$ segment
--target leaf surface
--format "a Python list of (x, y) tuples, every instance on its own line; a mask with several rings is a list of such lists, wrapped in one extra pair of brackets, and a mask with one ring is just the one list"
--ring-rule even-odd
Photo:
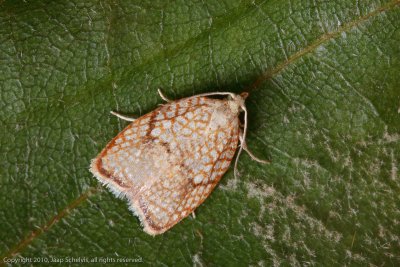
[[(222, 266), (267, 265), (399, 265), (400, 177), (399, 173), (400, 149), (400, 1), (204, 1), (200, 2), (178, 1), (76, 1), (0, 1), (0, 145), (1, 149), (0, 188), (0, 255), (8, 260), (39, 257), (67, 261), (79, 258), (141, 259), (145, 264), (182, 266), (189, 265)], [(160, 86), (170, 98), (177, 99), (199, 93), (221, 90), (239, 93), (245, 90), (251, 92), (247, 102), (249, 121), (248, 146), (258, 157), (271, 159), (271, 165), (260, 165), (243, 154), (239, 166), (242, 176), (236, 180), (231, 169), (222, 179), (219, 186), (196, 212), (196, 219), (187, 218), (165, 234), (154, 238), (145, 234), (123, 200), (117, 199), (97, 182), (88, 171), (90, 160), (127, 124), (109, 115), (110, 109), (139, 116), (149, 112), (162, 102), (156, 92)]]

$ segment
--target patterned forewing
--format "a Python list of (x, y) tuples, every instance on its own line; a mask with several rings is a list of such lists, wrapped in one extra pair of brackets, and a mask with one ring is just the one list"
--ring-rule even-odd
[[(140, 208), (145, 211), (146, 220), (150, 227), (147, 231), (162, 232), (166, 231), (197, 208), (208, 196), (228, 168), (235, 153), (238, 141), (239, 127), (237, 118), (228, 122), (217, 131), (209, 131), (212, 114), (215, 110), (215, 104), (221, 104), (219, 100), (202, 98), (193, 100), (196, 104), (171, 120), (171, 124), (167, 123), (169, 127), (160, 132), (151, 135), (155, 142), (164, 143), (176, 158), (174, 171), (166, 173), (159, 183), (154, 184), (139, 196)], [(160, 120), (159, 124), (166, 124)]]
[(92, 172), (117, 195), (124, 195), (128, 197), (132, 209), (144, 225), (144, 230), (151, 234), (158, 234), (166, 231), (197, 208), (208, 196), (228, 168), (236, 150), (239, 132), (239, 121), (237, 117), (226, 122), (217, 129), (211, 129), (210, 125), (216, 106), (220, 106), (227, 101), (200, 97), (191, 97), (174, 102), (168, 103), (134, 121), (113, 139), (92, 163), (91, 168)]
[[(184, 218), (196, 209), (209, 195), (218, 183), (222, 176), (227, 171), (236, 151), (238, 140), (238, 128), (232, 126), (224, 129), (223, 140), (217, 137), (219, 133), (215, 133), (215, 135), (206, 142), (204, 146), (200, 146), (200, 158), (196, 166), (186, 165), (186, 172), (191, 174), (191, 178), (187, 179), (187, 183), (182, 193), (182, 197), (180, 198), (178, 207), (172, 215), (172, 219), (177, 218)], [(171, 220), (169, 227), (171, 227), (180, 220)], [(214, 144), (214, 146), (209, 147), (210, 144)]]
[[(131, 171), (134, 161), (139, 159), (137, 155), (142, 151), (143, 141), (147, 134), (149, 129), (149, 123), (153, 113), (149, 113), (137, 119), (129, 125), (121, 132), (116, 137), (111, 140), (98, 156), (92, 161), (91, 170), (101, 182), (107, 185), (117, 196), (121, 195), (125, 195), (127, 191), (138, 186), (130, 177), (132, 177)], [(127, 166), (127, 162), (132, 163)]]
[[(153, 157), (156, 155), (163, 156), (161, 152), (165, 152), (166, 146), (162, 147), (168, 140), (168, 143), (176, 139), (171, 133), (170, 127), (173, 119), (187, 113), (193, 106), (199, 104), (199, 100), (193, 100), (193, 97), (163, 105), (151, 112), (135, 120), (109, 142), (99, 155), (92, 161), (91, 170), (95, 175), (115, 193), (120, 193), (125, 194), (128, 189), (131, 192), (143, 187), (143, 183), (146, 181), (157, 179), (157, 174), (152, 173), (152, 165), (158, 165), (163, 162)], [(174, 133), (180, 132), (175, 124)], [(173, 149), (178, 140), (169, 146)], [(156, 153), (152, 152), (157, 149), (161, 149)]]

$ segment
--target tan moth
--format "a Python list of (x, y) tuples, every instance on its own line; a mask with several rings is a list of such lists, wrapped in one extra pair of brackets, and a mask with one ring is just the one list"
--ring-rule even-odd
[[(100, 182), (104, 184), (118, 197), (124, 197), (128, 199), (130, 209), (139, 217), (146, 233), (154, 235), (163, 233), (190, 214), (207, 198), (228, 168), (240, 143), (234, 167), (235, 178), (237, 174), (237, 164), (240, 153), (244, 150), (255, 160), (262, 163), (269, 163), (257, 158), (248, 150), (245, 142), (247, 127), (247, 111), (244, 103), (249, 93), (236, 94), (228, 92), (218, 92), (202, 94), (174, 101), (169, 100), (159, 91), (161, 98), (167, 102), (146, 115), (136, 119), (129, 118), (113, 112), (118, 117), (132, 122), (114, 138), (109, 143), (96, 158), (92, 160), (90, 170)], [(243, 128), (240, 122), (239, 113), (244, 111), (244, 123)], [(228, 96), (223, 99), (214, 99), (207, 96)]]

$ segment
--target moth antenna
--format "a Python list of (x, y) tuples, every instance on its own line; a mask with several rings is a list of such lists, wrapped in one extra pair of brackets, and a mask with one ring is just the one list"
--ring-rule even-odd
[(218, 95), (228, 95), (232, 97), (233, 99), (235, 95), (236, 94), (229, 92), (214, 92), (210, 93), (206, 93), (195, 95), (197, 97), (209, 96)]
[(163, 100), (167, 102), (171, 102), (173, 100), (171, 100), (165, 96), (162, 92), (160, 88), (157, 89), (160, 96)]

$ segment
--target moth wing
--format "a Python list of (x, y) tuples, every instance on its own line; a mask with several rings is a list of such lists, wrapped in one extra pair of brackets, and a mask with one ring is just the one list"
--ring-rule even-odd
[[(170, 124), (173, 119), (187, 112), (192, 105), (193, 97), (184, 99), (178, 102), (174, 102), (166, 104), (143, 116), (135, 120), (131, 123), (122, 131), (117, 136), (113, 138), (96, 158), (92, 160), (90, 170), (100, 182), (104, 184), (118, 197), (126, 195), (128, 191), (132, 192), (142, 187), (144, 183), (150, 179), (145, 173), (148, 170), (160, 169), (154, 155), (160, 155), (162, 158), (161, 152), (164, 151), (164, 156), (167, 157), (165, 148), (160, 147), (160, 144), (150, 136), (162, 132), (163, 123)], [(157, 179), (159, 174), (153, 172), (154, 178), (151, 179)]]
[[(228, 169), (237, 148), (238, 134), (234, 134), (227, 140), (228, 144), (223, 147), (222, 151), (217, 153), (217, 159), (211, 163), (211, 167), (209, 170), (207, 165), (198, 166), (191, 168), (187, 165), (173, 176), (166, 179), (162, 183), (158, 183), (144, 192), (136, 198), (131, 198), (131, 208), (137, 213), (136, 209), (139, 207), (143, 217), (144, 230), (151, 235), (160, 234), (166, 231), (193, 212), (198, 206), (202, 204), (216, 186), (223, 175)], [(207, 169), (199, 172), (194, 171), (199, 168), (203, 168)], [(188, 155), (188, 158), (192, 157)]]
[(217, 130), (210, 131), (210, 125), (215, 107), (215, 102), (220, 100), (208, 99), (203, 99), (198, 106), (189, 109), (172, 120), (172, 124), (160, 122), (169, 126), (170, 132), (166, 130), (153, 136), (155, 142), (165, 145), (171, 153), (172, 158), (170, 172), (166, 171), (162, 179), (136, 196), (130, 199), (132, 209), (137, 213), (141, 213), (143, 218), (144, 230), (148, 233), (153, 235), (162, 233), (169, 229), (196, 209), (210, 194), (228, 168), (235, 154), (239, 137), (239, 120), (236, 118)]
[(115, 195), (127, 197), (130, 203), (130, 208), (139, 218), (143, 225), (146, 232), (153, 235), (163, 233), (189, 214), (205, 200), (227, 169), (235, 153), (239, 135), (238, 120), (234, 120), (219, 131), (210, 131), (208, 127), (214, 111), (215, 104), (223, 100), (210, 99), (202, 97), (193, 97), (166, 104), (138, 119), (133, 122), (114, 138), (98, 156), (92, 161), (91, 171), (100, 181), (108, 186)]
[(134, 187), (134, 183), (129, 177), (129, 167), (126, 166), (126, 162), (137, 158), (137, 154), (143, 150), (142, 146), (144, 138), (147, 134), (148, 129), (151, 116), (151, 113), (148, 114), (137, 119), (130, 124), (121, 132), (117, 136), (113, 138), (96, 158), (92, 160), (90, 170), (99, 181), (106, 186), (118, 197), (124, 196), (130, 190)]

